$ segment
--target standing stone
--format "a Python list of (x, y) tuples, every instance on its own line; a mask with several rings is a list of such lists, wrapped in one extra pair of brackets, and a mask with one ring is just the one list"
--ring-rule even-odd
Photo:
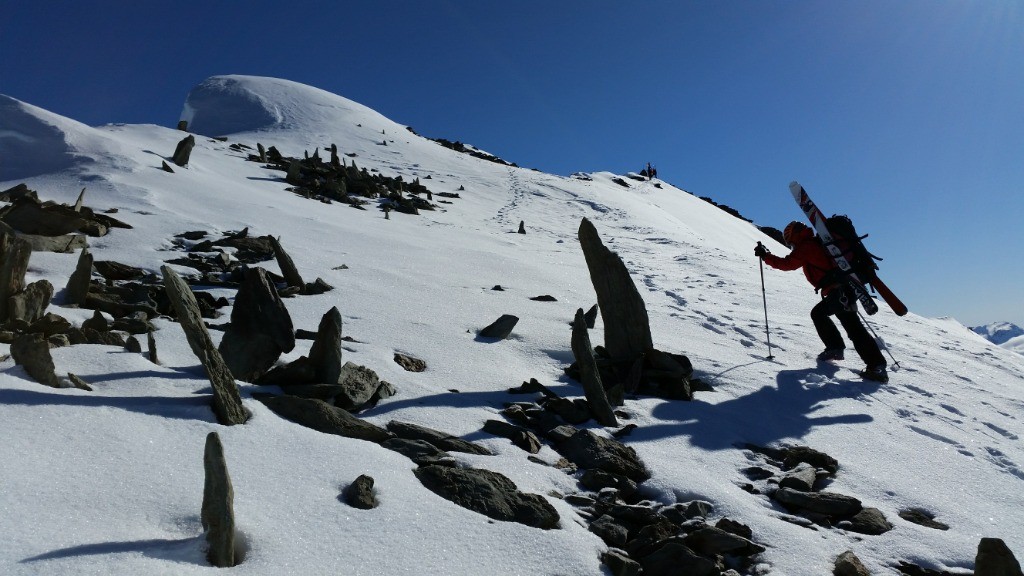
[(524, 221), (520, 221), (518, 231), (519, 234), (526, 234), (525, 227), (525, 223)]
[(975, 576), (1022, 576), (1022, 570), (1018, 562), (1003, 540), (995, 538), (982, 538), (979, 544), (976, 557)]
[(233, 489), (219, 435), (215, 432), (210, 432), (206, 439), (204, 458), (205, 480), (201, 516), (202, 525), (206, 533), (206, 539), (209, 545), (208, 558), (211, 564), (217, 567), (235, 567), (235, 521), (233, 507)]
[(232, 375), (241, 380), (253, 382), (272, 367), (283, 352), (290, 352), (295, 346), (294, 328), (289, 314), (266, 270), (257, 267), (247, 269), (242, 283), (237, 293), (231, 315), (231, 321), (225, 332), (218, 349)]
[(81, 252), (75, 270), (70, 277), (65, 290), (65, 297), (68, 304), (80, 305), (84, 304), (91, 285), (91, 277), (94, 259), (88, 249), (84, 248)]
[(27, 374), (39, 383), (56, 388), (62, 387), (55, 372), (55, 368), (48, 344), (41, 334), (29, 334), (18, 337), (10, 346), (11, 355), (17, 365), (21, 365), (25, 370)]
[(80, 193), (75, 203), (73, 208), (74, 212), (80, 213), (82, 209), (84, 201), (84, 194), (87, 188), (83, 188)]
[(598, 300), (598, 305), (604, 321), (605, 348), (613, 360), (632, 360), (653, 348), (653, 344), (646, 307), (628, 271), (619, 256), (604, 246), (593, 224), (585, 218), (581, 222), (578, 235)]
[(174, 170), (165, 162), (167, 161), (162, 161), (161, 165), (161, 169), (166, 172), (174, 174)]
[(265, 163), (267, 162), (267, 153), (265, 147), (261, 143), (257, 143), (257, 148), (260, 162)]
[(278, 240), (272, 236), (268, 236), (274, 251), (276, 259), (285, 280), (289, 287), (304, 288), (305, 284), (292, 259), (285, 251)]
[(31, 247), (30, 243), (12, 234), (0, 234), (0, 324), (9, 318), (9, 298), (25, 289), (25, 275), (27, 271), (31, 252)]
[(157, 350), (156, 340), (152, 331), (147, 333), (148, 356), (150, 361), (155, 364), (159, 364), (159, 360)]
[(342, 351), (341, 347), (342, 335), (342, 318), (337, 307), (332, 307), (321, 319), (316, 336), (310, 350), (308, 358), (313, 368), (317, 383), (330, 384), (338, 384), (342, 369)]
[(606, 395), (598, 368), (585, 322), (582, 307), (576, 313), (572, 331), (571, 346), (573, 354), (580, 371), (580, 380), (583, 386), (584, 393), (596, 420), (604, 426), (618, 426), (618, 422)]
[(161, 266), (166, 294), (185, 333), (190, 346), (203, 365), (211, 382), (213, 391), (213, 409), (220, 424), (227, 425), (243, 424), (248, 418), (248, 414), (243, 406), (238, 388), (229, 369), (214, 344), (203, 322), (199, 306), (194, 295), (185, 282), (169, 266)]
[(189, 135), (178, 143), (172, 158), (173, 163), (181, 167), (186, 166), (189, 162), (191, 152), (195, 144), (195, 139), (193, 135)]

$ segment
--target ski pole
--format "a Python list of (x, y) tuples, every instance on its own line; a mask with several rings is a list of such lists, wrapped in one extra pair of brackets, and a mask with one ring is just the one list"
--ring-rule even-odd
[[(762, 290), (766, 330), (766, 335), (769, 354), (766, 359), (771, 361), (773, 358), (770, 340), (770, 333), (768, 319), (766, 295), (763, 264), (763, 259), (759, 258), (760, 273)], [(763, 247), (760, 241), (757, 245), (759, 247)]]
[(876, 342), (880, 343), (880, 347), (883, 349), (893, 362), (894, 367), (899, 370), (900, 364), (892, 355), (884, 341), (878, 335), (872, 325), (868, 322), (866, 317), (858, 309), (857, 311), (859, 316), (863, 322), (871, 332)]

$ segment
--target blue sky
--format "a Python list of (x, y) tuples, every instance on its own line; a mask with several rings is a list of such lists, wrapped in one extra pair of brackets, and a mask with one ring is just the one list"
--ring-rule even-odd
[(427, 136), (463, 140), (526, 167), (566, 175), (576, 171), (635, 171), (652, 161), (663, 180), (734, 207), (759, 224), (780, 227), (801, 216), (787, 191), (790, 180), (799, 179), (826, 212), (848, 213), (868, 239), (869, 248), (883, 256), (881, 275), (915, 312), (928, 316), (952, 316), (969, 325), (1005, 320), (1024, 325), (1024, 256), (1020, 234), (1024, 203), (1024, 2), (923, 0), (803, 1), (524, 1), (222, 2), (31, 2), (0, 0), (0, 92), (92, 125), (115, 122), (175, 125), (188, 89), (215, 74), (266, 75), (303, 82), (356, 100)]

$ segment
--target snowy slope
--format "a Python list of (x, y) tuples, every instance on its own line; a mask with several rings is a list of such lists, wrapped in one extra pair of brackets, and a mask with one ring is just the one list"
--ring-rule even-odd
[[(151, 125), (87, 126), (0, 96), (0, 190), (25, 181), (45, 199), (71, 203), (84, 186), (87, 204), (98, 209), (119, 208), (118, 217), (134, 226), (90, 241), (95, 256), (158, 271), (177, 233), (199, 229), (220, 233), (249, 227), (254, 235), (277, 235), (306, 278), (323, 277), (336, 291), (285, 301), (296, 327), (312, 330), (331, 305), (341, 309), (347, 336), (345, 359), (372, 368), (400, 392), (361, 416), (380, 425), (396, 419), (431, 426), (483, 443), (497, 456), (458, 456), (460, 461), (506, 474), (524, 491), (545, 495), (562, 516), (561, 529), (545, 531), (493, 521), (443, 500), (419, 485), (407, 459), (370, 443), (323, 435), (282, 420), (248, 396), (260, 388), (240, 382), (253, 420), (243, 426), (220, 427), (208, 407), (208, 383), (176, 324), (158, 320), (161, 367), (109, 346), (77, 346), (53, 350), (59, 373), (72, 372), (92, 383), (95, 392), (44, 388), (7, 360), (0, 364), (0, 486), (1, 563), (4, 574), (207, 574), (198, 516), (202, 495), (202, 449), (208, 431), (221, 434), (235, 490), (235, 510), (248, 550), (240, 570), (247, 574), (600, 574), (603, 544), (557, 496), (580, 490), (574, 477), (534, 462), (507, 441), (479, 431), (512, 398), (505, 390), (533, 377), (569, 397), (582, 392), (561, 370), (572, 361), (567, 321), (596, 301), (575, 233), (583, 216), (594, 222), (605, 243), (623, 258), (646, 301), (656, 348), (688, 355), (700, 377), (716, 388), (686, 403), (639, 397), (625, 404), (638, 428), (626, 440), (653, 471), (645, 496), (665, 504), (701, 499), (715, 503), (715, 515), (742, 521), (767, 548), (755, 570), (764, 574), (824, 574), (839, 553), (852, 548), (876, 574), (900, 560), (960, 572), (971, 567), (979, 538), (1000, 537), (1019, 555), (1024, 554), (1024, 447), (1024, 357), (988, 345), (954, 321), (880, 312), (871, 321), (901, 367), (885, 387), (860, 382), (852, 350), (842, 366), (819, 368), (811, 358), (821, 347), (806, 314), (817, 298), (799, 273), (765, 272), (774, 361), (769, 363), (755, 242), (785, 251), (754, 227), (671, 185), (631, 181), (625, 189), (608, 172), (572, 179), (486, 162), (442, 147), (347, 99), (285, 80), (224, 75), (193, 89), (182, 113), (193, 131), (229, 142), (198, 138), (189, 167), (169, 174), (158, 169), (183, 133)], [(740, 489), (750, 455), (735, 446), (743, 443), (808, 445), (838, 458), (842, 468), (830, 490), (850, 494), (883, 511), (896, 529), (878, 537), (795, 526), (767, 499)], [(438, 211), (410, 216), (317, 203), (284, 191), (280, 176), (228, 147), (234, 142), (275, 147), (291, 157), (335, 144), (361, 167), (462, 196)], [(364, 472), (376, 478), (380, 509), (356, 511), (336, 501), (340, 489)], [(33, 254), (29, 276), (63, 287), (75, 265), (76, 255)], [(521, 318), (510, 340), (480, 343), (474, 332), (506, 312)], [(952, 529), (942, 532), (905, 522), (895, 513), (904, 508), (927, 508)], [(396, 351), (423, 358), (430, 368), (421, 374), (406, 373), (391, 360)], [(60, 293), (50, 310), (79, 323), (91, 314), (61, 307)], [(287, 360), (308, 353), (309, 341), (300, 341)], [(553, 304), (528, 300), (543, 293), (557, 297)], [(547, 447), (538, 456), (551, 463), (559, 456)], [(784, 183), (778, 183), (780, 202), (789, 197)], [(523, 220), (528, 234), (513, 233)]]

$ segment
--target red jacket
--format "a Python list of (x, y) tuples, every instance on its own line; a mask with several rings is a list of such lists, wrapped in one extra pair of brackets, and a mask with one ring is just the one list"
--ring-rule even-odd
[(822, 286), (823, 280), (836, 266), (826, 249), (816, 238), (812, 230), (808, 228), (804, 228), (795, 232), (794, 242), (791, 253), (783, 258), (768, 253), (763, 259), (765, 263), (774, 268), (786, 271), (795, 270), (802, 267), (806, 278), (816, 288), (821, 288), (825, 295), (836, 285), (832, 283), (826, 286)]

